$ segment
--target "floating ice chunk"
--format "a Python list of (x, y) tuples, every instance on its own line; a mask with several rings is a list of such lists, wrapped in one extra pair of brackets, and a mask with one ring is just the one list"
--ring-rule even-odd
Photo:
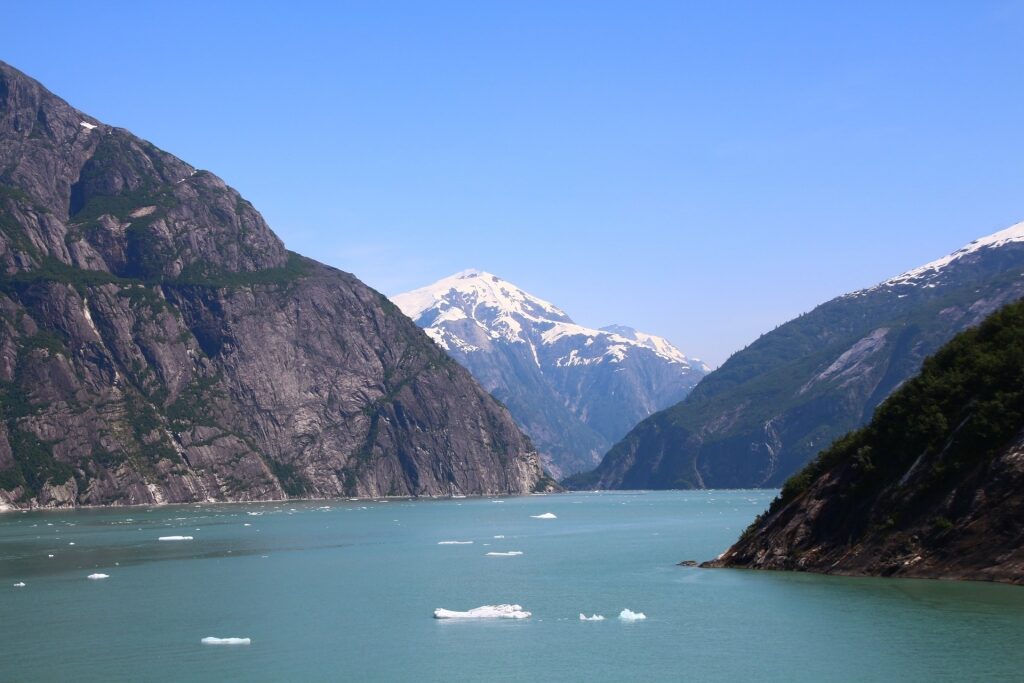
[(646, 620), (646, 615), (641, 612), (634, 612), (627, 608), (622, 610), (619, 615), (619, 619), (623, 621), (629, 621), (629, 622), (641, 620)]
[(48, 558), (53, 558), (54, 556), (54, 554), (48, 554)]
[(252, 516), (260, 516), (264, 513), (260, 512), (247, 512), (247, 515)]
[(13, 584), (13, 587), (19, 587), (17, 588), (24, 587), (27, 585), (23, 582), (18, 582)]
[(506, 537), (503, 535), (494, 535), (493, 538), (496, 539), (503, 539)]
[(602, 615), (595, 614), (589, 617), (588, 617), (583, 613), (579, 613), (579, 620), (584, 621), (602, 621), (606, 618)]
[(94, 580), (99, 580), (109, 578), (109, 575), (102, 573), (95, 573), (88, 575), (87, 579)]
[(75, 544), (75, 542), (69, 542), (68, 545), (70, 546), (74, 546)]
[(486, 605), (463, 612), (439, 608), (434, 610), (434, 619), (473, 619), (496, 618), (521, 619), (530, 617), (531, 613), (523, 610), (520, 605), (512, 604), (503, 604), (499, 605)]
[(505, 557), (512, 556), (518, 556), (524, 553), (521, 551), (514, 551), (500, 552), (493, 551), (485, 554), (488, 556), (501, 556)]
[(438, 542), (438, 545), (464, 545), (473, 544), (473, 541), (462, 541), (449, 540), (443, 541)]
[(251, 638), (229, 637), (224, 638), (214, 637), (204, 637), (201, 641), (202, 644), (209, 645), (251, 645)]
[(189, 541), (193, 540), (193, 536), (171, 535), (173, 536), (162, 536), (157, 539), (160, 541)]
[(94, 124), (89, 123), (85, 121), (81, 121), (83, 122), (80, 122), (80, 126), (88, 130), (92, 130), (98, 127)]
[(251, 524), (249, 523), (244, 523), (243, 526), (246, 527), (251, 527)]
[(538, 515), (533, 515), (530, 517), (537, 519), (555, 519), (557, 518), (555, 514), (548, 512)]

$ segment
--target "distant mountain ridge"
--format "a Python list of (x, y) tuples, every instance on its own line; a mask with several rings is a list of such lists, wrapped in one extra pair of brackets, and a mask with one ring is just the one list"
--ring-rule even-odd
[(878, 404), (918, 370), (923, 360), (959, 331), (976, 324), (999, 307), (1024, 296), (1024, 222), (972, 242), (958, 251), (875, 285), (832, 300), (766, 334), (709, 374), (684, 401), (643, 421), (609, 451), (597, 469), (569, 480), (569, 486), (611, 488), (692, 488), (777, 486), (840, 435), (867, 422)]
[(596, 329), (576, 324), (562, 309), (490, 273), (468, 269), (427, 286), (392, 297), (394, 302), (446, 351), (471, 372), (482, 385), (506, 405), (520, 426), (528, 433), (553, 474), (566, 474), (593, 467), (607, 448), (644, 417), (683, 398), (708, 370), (701, 362), (686, 355), (663, 338), (619, 325)]

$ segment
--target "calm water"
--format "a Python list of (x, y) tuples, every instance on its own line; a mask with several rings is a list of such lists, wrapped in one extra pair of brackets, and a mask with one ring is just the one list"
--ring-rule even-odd
[[(1024, 675), (1024, 589), (998, 585), (901, 580), (849, 579), (730, 570), (676, 568), (681, 559), (709, 559), (725, 548), (773, 496), (763, 491), (702, 492), (582, 494), (495, 500), (351, 502), (192, 506), (0, 515), (0, 680), (304, 681), (321, 680), (633, 680), (924, 681), (1021, 680)], [(448, 622), (432, 619), (434, 607), (462, 610), (503, 602), (519, 603), (534, 615), (526, 621)], [(203, 636), (252, 637), (251, 646), (203, 646)], [(615, 617), (624, 608), (645, 612), (647, 620), (625, 624)], [(580, 611), (606, 615), (605, 622), (579, 622)], [(157, 542), (164, 535), (192, 535), (193, 541)], [(488, 557), (485, 552), (523, 551), (520, 557)], [(473, 540), (473, 545), (437, 545), (443, 540)], [(554, 521), (530, 518), (547, 511), (558, 515)], [(86, 580), (94, 571), (111, 575), (104, 581)]]

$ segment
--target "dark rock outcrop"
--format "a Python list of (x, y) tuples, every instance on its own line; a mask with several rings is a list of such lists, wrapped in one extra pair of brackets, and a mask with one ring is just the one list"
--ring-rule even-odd
[(391, 303), (352, 276), (287, 251), (254, 208), (216, 176), (194, 168), (124, 130), (107, 126), (76, 110), (10, 66), (0, 65), (0, 506), (65, 506), (301, 497), (526, 493), (547, 483), (533, 448), (504, 410)]
[(809, 571), (833, 574), (988, 580), (1024, 584), (1024, 388), (1024, 304), (1010, 305), (976, 328), (961, 334), (925, 363), (921, 374), (901, 388), (879, 408), (870, 424), (844, 437), (788, 482), (770, 509), (745, 532), (739, 541), (708, 566)]

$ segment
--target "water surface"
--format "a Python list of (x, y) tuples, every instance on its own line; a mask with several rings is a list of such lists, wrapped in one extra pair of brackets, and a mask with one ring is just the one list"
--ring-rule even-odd
[[(498, 499), (181, 506), (0, 514), (0, 680), (164, 681), (493, 680), (598, 680), (921, 681), (1020, 680), (1024, 669), (1024, 589), (992, 584), (880, 579), (850, 579), (786, 573), (679, 568), (678, 560), (705, 560), (719, 554), (775, 495), (764, 491), (575, 494)], [(529, 620), (455, 623), (432, 619), (434, 607), (460, 610), (504, 602), (518, 603), (534, 614)], [(252, 638), (250, 646), (204, 646), (204, 636)], [(615, 618), (624, 607), (648, 615), (645, 621), (624, 623)], [(604, 614), (604, 622), (580, 622), (579, 612)], [(170, 534), (194, 536), (192, 541), (158, 542)], [(522, 551), (520, 556), (490, 557), (487, 552)], [(85, 578), (96, 571), (111, 577), (97, 582)], [(474, 541), (464, 545), (437, 545), (446, 540)], [(558, 519), (531, 518), (551, 511)]]

